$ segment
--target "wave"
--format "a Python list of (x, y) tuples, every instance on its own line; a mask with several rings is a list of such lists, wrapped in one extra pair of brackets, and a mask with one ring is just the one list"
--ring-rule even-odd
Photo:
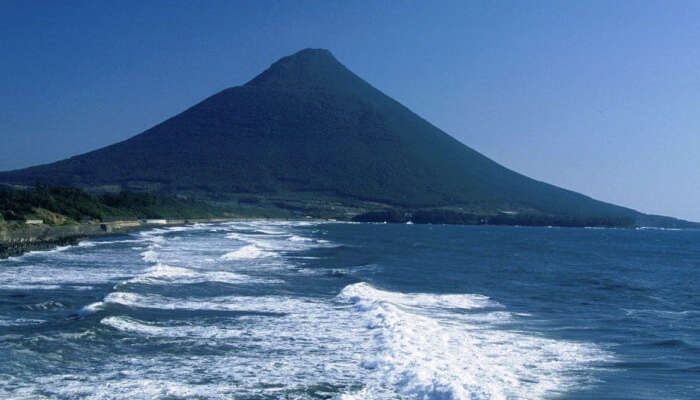
[(46, 250), (35, 250), (29, 251), (21, 255), (8, 257), (5, 259), (0, 260), (0, 262), (7, 261), (12, 262), (23, 261), (28, 257), (40, 255), (44, 255), (63, 252), (73, 247), (75, 247), (78, 245), (67, 245), (65, 246), (58, 246), (54, 248)]
[(78, 311), (78, 315), (84, 316), (90, 314), (92, 314), (103, 309), (105, 304), (103, 301), (98, 301), (100, 302), (95, 302), (90, 304), (83, 307)]
[(19, 318), (11, 318), (3, 316), (0, 316), (0, 327), (10, 327), (30, 325), (39, 325), (47, 321), (39, 319)]
[(212, 270), (198, 270), (161, 264), (157, 264), (148, 268), (140, 275), (126, 281), (122, 284), (136, 283), (143, 284), (191, 284), (207, 282), (232, 283), (232, 284), (249, 283), (278, 283), (281, 281), (268, 279), (259, 279), (253, 278), (247, 275), (226, 271)]
[(81, 241), (78, 245), (80, 247), (93, 247), (101, 245), (115, 244), (124, 243), (134, 243), (143, 242), (148, 239), (142, 238), (138, 239), (134, 239), (114, 240), (85, 240)]
[(51, 284), (23, 284), (0, 284), (0, 290), (53, 290), (60, 289), (62, 286)]
[(395, 305), (412, 306), (445, 308), (450, 309), (469, 309), (499, 306), (499, 304), (490, 300), (487, 296), (479, 295), (430, 294), (424, 293), (404, 293), (385, 291), (377, 289), (366, 283), (362, 282), (345, 287), (338, 296), (340, 299), (344, 299), (354, 304), (359, 308), (365, 307), (369, 308), (373, 307), (378, 302), (384, 302), (391, 303)]
[[(587, 370), (611, 358), (607, 353), (591, 344), (549, 339), (528, 333), (509, 331), (509, 324), (527, 316), (513, 313), (492, 298), (477, 294), (404, 293), (379, 289), (365, 282), (348, 285), (335, 296), (301, 297), (286, 294), (251, 296), (229, 295), (222, 296), (155, 286), (205, 282), (246, 283), (275, 281), (255, 278), (260, 259), (275, 265), (309, 255), (284, 253), (331, 245), (315, 237), (303, 237), (304, 231), (266, 223), (219, 225), (200, 240), (177, 240), (179, 236), (163, 238), (171, 230), (160, 229), (134, 235), (145, 244), (137, 252), (147, 263), (121, 262), (118, 269), (64, 267), (58, 279), (74, 279), (85, 270), (84, 281), (121, 281), (102, 300), (83, 307), (78, 315), (94, 315), (88, 322), (99, 322), (102, 327), (94, 331), (140, 338), (164, 338), (170, 344), (196, 341), (207, 346), (224, 345), (237, 350), (203, 354), (197, 349), (181, 347), (183, 354), (144, 352), (115, 352), (104, 360), (104, 365), (88, 383), (83, 376), (49, 375), (35, 385), (53, 397), (129, 398), (134, 397), (230, 398), (234, 396), (277, 398), (289, 394), (288, 389), (319, 387), (318, 382), (327, 382), (332, 389), (313, 398), (327, 397), (334, 388), (361, 388), (341, 395), (346, 399), (531, 399), (554, 395), (587, 381)], [(23, 267), (34, 280), (6, 282), (55, 285), (57, 269)], [(322, 273), (340, 277), (352, 276), (357, 269), (378, 266), (342, 266), (297, 269), (301, 274)], [(178, 310), (177, 316), (187, 316), (187, 320), (158, 320), (172, 313), (166, 310)], [(63, 303), (39, 303), (34, 306), (59, 309)], [(205, 369), (206, 374), (193, 377), (192, 371)], [(236, 314), (196, 312), (209, 310)], [(202, 379), (212, 383), (211, 387), (200, 384)], [(8, 278), (23, 273), (17, 269)], [(128, 282), (141, 285), (125, 287)], [(263, 386), (272, 382), (280, 386)]]
[(229, 327), (208, 326), (194, 325), (166, 326), (151, 324), (128, 317), (112, 316), (101, 319), (100, 323), (126, 333), (134, 333), (147, 336), (151, 336), (175, 338), (221, 339), (237, 337), (241, 336), (244, 332), (240, 330), (236, 330)]
[(274, 256), (274, 253), (267, 251), (261, 250), (258, 246), (250, 244), (242, 247), (234, 251), (229, 252), (221, 256), (221, 259), (231, 261), (231, 260), (252, 259), (270, 257)]
[(292, 235), (287, 239), (294, 242), (309, 242), (313, 241), (313, 239), (305, 237), (294, 235)]
[[(249, 223), (248, 226), (251, 230), (245, 230), (246, 226), (236, 226), (237, 231), (226, 234), (226, 238), (231, 239), (251, 245), (255, 245), (258, 249), (273, 252), (283, 252), (302, 251), (318, 247), (328, 247), (332, 246), (329, 240), (315, 239), (303, 236), (290, 230), (276, 229), (269, 229), (269, 225), (265, 225)], [(305, 226), (300, 222), (285, 225), (277, 224), (272, 226), (286, 227)]]
[(639, 227), (635, 227), (635, 230), (650, 230), (669, 231), (681, 231), (684, 229), (680, 228), (669, 228), (661, 227), (645, 226), (641, 226)]
[(141, 253), (142, 259), (146, 262), (157, 262), (158, 260), (159, 253), (152, 249), (150, 249)]
[(106, 267), (96, 268), (92, 265), (83, 265), (69, 266), (63, 265), (59, 262), (42, 262), (35, 264), (30, 264), (8, 267), (0, 269), (0, 290), (54, 290), (64, 288), (69, 288), (73, 290), (88, 290), (93, 285), (106, 283), (121, 278), (128, 272), (119, 267), (110, 268)]
[(22, 307), (29, 310), (38, 311), (49, 311), (62, 309), (66, 307), (66, 305), (60, 302), (52, 300), (47, 301), (31, 305), (26, 305)]
[(283, 235), (287, 233), (286, 231), (277, 229), (256, 228), (255, 230), (256, 232), (268, 235)]
[(281, 296), (225, 296), (206, 298), (180, 298), (166, 297), (154, 294), (146, 295), (129, 292), (112, 292), (105, 297), (103, 302), (107, 304), (117, 304), (134, 308), (140, 308), (170, 310), (205, 310), (281, 314), (296, 313), (306, 310), (313, 313), (315, 303), (307, 299), (299, 299)]
[(159, 253), (156, 249), (161, 248), (163, 244), (167, 241), (164, 237), (160, 235), (168, 231), (166, 230), (157, 228), (150, 231), (138, 233), (144, 239), (142, 240), (150, 242), (144, 252), (140, 253), (142, 257), (143, 261), (150, 263), (154, 263), (159, 261)]
[(228, 233), (224, 236), (228, 239), (231, 239), (240, 241), (248, 243), (247, 236), (247, 235), (240, 233), (234, 232), (232, 233)]
[[(210, 383), (193, 382), (189, 376), (179, 376), (169, 379), (169, 375), (164, 366), (157, 367), (145, 363), (134, 367), (147, 367), (151, 370), (157, 371), (159, 379), (140, 377), (138, 372), (130, 371), (111, 371), (104, 373), (92, 373), (90, 379), (86, 379), (84, 374), (58, 374), (42, 378), (44, 391), (28, 390), (19, 399), (52, 399), (59, 398), (76, 399), (80, 398), (93, 399), (214, 399), (232, 398), (236, 391), (237, 385), (224, 382)], [(7, 387), (21, 386), (21, 380), (11, 377)], [(13, 393), (4, 391), (4, 387), (0, 387), (0, 395)], [(163, 359), (158, 361), (165, 365), (171, 360)], [(129, 360), (123, 360), (124, 364), (129, 364)]]
[[(367, 330), (372, 332), (379, 351), (366, 357), (363, 364), (370, 374), (365, 388), (358, 392), (345, 394), (344, 399), (359, 399), (386, 398), (387, 387), (400, 396), (413, 399), (483, 399), (540, 398), (546, 395), (563, 391), (579, 383), (572, 371), (580, 371), (610, 358), (605, 352), (593, 345), (544, 338), (503, 329), (498, 323), (503, 320), (504, 311), (493, 314), (485, 310), (498, 304), (484, 296), (467, 294), (461, 295), (408, 294), (379, 290), (365, 283), (346, 286), (338, 296), (338, 300), (350, 304), (364, 318)], [(470, 318), (468, 314), (458, 312), (459, 309), (477, 310), (481, 308), (486, 312), (476, 320)]]

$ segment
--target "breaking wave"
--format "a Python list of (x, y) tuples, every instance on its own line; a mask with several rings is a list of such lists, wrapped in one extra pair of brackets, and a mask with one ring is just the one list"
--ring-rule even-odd
[(270, 257), (274, 256), (274, 253), (262, 250), (255, 245), (246, 245), (234, 251), (229, 252), (221, 256), (221, 259), (226, 260), (233, 260), (252, 259)]
[[(340, 263), (319, 267), (325, 248), (310, 254), (303, 251), (335, 245), (296, 226), (303, 223), (274, 223), (265, 221), (157, 229), (132, 235), (127, 239), (113, 243), (144, 242), (117, 267), (104, 265), (106, 252), (73, 265), (56, 267), (49, 263), (14, 266), (0, 271), (0, 287), (13, 285), (34, 288), (107, 283), (97, 295), (84, 296), (78, 312), (67, 301), (34, 301), (26, 311), (47, 313), (70, 312), (82, 321), (79, 325), (97, 324), (90, 327), (91, 335), (115, 335), (106, 341), (116, 346), (112, 353), (100, 355), (100, 367), (88, 366), (74, 373), (55, 374), (25, 381), (14, 380), (10, 389), (0, 388), (0, 397), (18, 394), (21, 387), (27, 397), (74, 398), (296, 398), (306, 400), (316, 398), (384, 400), (425, 400), (536, 399), (561, 394), (574, 387), (587, 384), (600, 364), (612, 359), (610, 354), (593, 344), (553, 339), (509, 328), (528, 315), (514, 313), (494, 299), (478, 294), (407, 293), (380, 289), (366, 282), (348, 283), (378, 275), (379, 267), (373, 264)], [(43, 323), (43, 319), (0, 318), (0, 326), (10, 327)], [(333, 282), (328, 291), (314, 291), (319, 280)], [(109, 247), (91, 248), (104, 241), (86, 245), (80, 252), (97, 252)], [(311, 294), (291, 287), (304, 279)], [(137, 352), (140, 345), (157, 351)], [(201, 237), (191, 233), (198, 230), (206, 231)], [(117, 259), (128, 252), (117, 250)]]
[[(488, 311), (488, 307), (500, 306), (482, 295), (455, 295), (405, 294), (376, 289), (366, 283), (357, 283), (344, 288), (337, 299), (351, 304), (365, 322), (365, 328), (373, 333), (372, 337), (379, 351), (375, 354), (367, 354), (362, 363), (369, 372), (369, 381), (364, 389), (344, 395), (344, 399), (361, 399), (389, 398), (398, 394), (408, 399), (532, 399), (563, 391), (579, 383), (582, 375), (570, 372), (593, 368), (595, 364), (609, 359), (609, 355), (593, 345), (549, 339), (529, 334), (509, 331), (498, 325), (514, 316), (502, 311)], [(476, 310), (486, 308), (476, 319), (461, 310)]]
[(211, 270), (198, 270), (161, 264), (157, 264), (146, 269), (144, 273), (126, 281), (125, 283), (158, 284), (190, 284), (206, 282), (233, 283), (237, 284), (241, 283), (260, 282), (271, 282), (271, 280), (266, 281), (252, 278), (246, 275), (236, 273), (227, 271)]
[(229, 327), (186, 325), (174, 326), (166, 326), (151, 324), (128, 317), (114, 316), (103, 318), (100, 322), (104, 325), (109, 326), (120, 331), (150, 336), (178, 338), (223, 339), (237, 337), (241, 336), (244, 332), (240, 330), (236, 330)]

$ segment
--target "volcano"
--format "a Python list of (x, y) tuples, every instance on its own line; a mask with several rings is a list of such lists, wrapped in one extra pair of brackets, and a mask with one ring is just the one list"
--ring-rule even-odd
[(326, 49), (307, 49), (281, 59), (244, 85), (225, 89), (175, 116), (125, 141), (54, 163), (0, 173), (0, 183), (29, 184), (36, 182), (95, 190), (102, 188), (159, 191), (173, 193), (199, 193), (205, 195), (248, 195), (286, 199), (322, 197), (347, 202), (356, 201), (383, 207), (424, 208), (452, 208), (487, 215), (544, 215), (577, 218), (624, 218), (635, 221), (643, 214), (529, 178), (500, 165), (450, 136), (351, 72)]

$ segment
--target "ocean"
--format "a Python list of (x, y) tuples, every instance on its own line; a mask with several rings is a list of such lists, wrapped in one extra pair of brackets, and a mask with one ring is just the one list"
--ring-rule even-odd
[(32, 253), (0, 261), (0, 399), (441, 399), (699, 399), (700, 391), (700, 231), (329, 223), (325, 222), (251, 221), (164, 228), (83, 241), (79, 245)]

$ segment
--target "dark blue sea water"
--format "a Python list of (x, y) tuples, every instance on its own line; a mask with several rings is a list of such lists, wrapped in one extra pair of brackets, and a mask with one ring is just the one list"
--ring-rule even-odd
[(655, 399), (700, 399), (700, 231), (681, 231), (357, 224), (258, 221), (169, 228), (87, 241), (75, 246), (0, 261), (0, 399), (12, 399)]

